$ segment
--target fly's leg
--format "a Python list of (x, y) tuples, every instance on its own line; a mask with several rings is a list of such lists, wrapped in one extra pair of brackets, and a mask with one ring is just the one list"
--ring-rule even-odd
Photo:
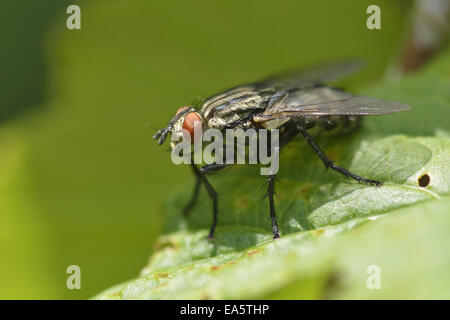
[(297, 128), (302, 134), (321, 160), (322, 160), (326, 167), (330, 168), (346, 176), (356, 180), (356, 181), (365, 183), (377, 186), (379, 186), (383, 183), (380, 181), (365, 178), (352, 173), (346, 169), (342, 168), (338, 166), (334, 165), (333, 161), (326, 156), (319, 146), (302, 126), (298, 124)]
[(193, 194), (192, 194), (191, 198), (184, 208), (183, 211), (183, 216), (186, 218), (194, 206), (198, 197), (199, 192), (202, 181), (200, 177), (200, 172), (196, 165), (192, 163), (191, 167), (193, 171), (196, 178), (196, 182), (194, 188)]
[(206, 173), (211, 172), (217, 171), (226, 167), (226, 164), (209, 164), (211, 165), (206, 165), (200, 168), (200, 178), (208, 193), (210, 197), (213, 201), (213, 220), (208, 237), (209, 240), (212, 240), (214, 238), (214, 234), (217, 223), (218, 211), (218, 198), (217, 193), (206, 178)]
[(268, 189), (266, 195), (269, 199), (270, 211), (270, 219), (271, 219), (273, 235), (273, 239), (275, 239), (280, 238), (280, 234), (278, 228), (276, 218), (275, 207), (274, 202), (275, 186), (275, 182), (276, 176), (274, 175), (270, 175), (268, 179)]

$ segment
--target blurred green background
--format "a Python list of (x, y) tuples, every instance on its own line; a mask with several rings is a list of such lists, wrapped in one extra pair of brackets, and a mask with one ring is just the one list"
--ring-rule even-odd
[[(175, 110), (200, 95), (209, 95), (233, 85), (254, 80), (280, 70), (338, 58), (359, 57), (368, 61), (368, 67), (350, 82), (355, 87), (379, 80), (396, 57), (404, 41), (411, 1), (350, 0), (346, 1), (174, 1), (166, 2), (141, 0), (39, 1), (7, 1), (2, 3), (0, 32), (2, 36), (0, 96), (0, 298), (76, 299), (89, 297), (107, 287), (136, 276), (151, 254), (153, 241), (160, 233), (163, 218), (162, 201), (173, 188), (189, 181), (189, 168), (172, 165), (166, 147), (158, 147), (151, 138), (156, 128), (164, 126)], [(381, 6), (382, 30), (366, 29), (366, 9), (371, 3)], [(74, 264), (81, 267), (82, 290), (67, 290), (66, 285), (66, 267)], [(81, 30), (67, 30), (66, 6), (77, 3), (81, 8)]]

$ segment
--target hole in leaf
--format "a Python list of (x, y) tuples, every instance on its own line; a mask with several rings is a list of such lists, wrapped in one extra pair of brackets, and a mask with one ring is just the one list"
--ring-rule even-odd
[(427, 187), (430, 183), (430, 176), (428, 174), (425, 174), (421, 175), (418, 179), (418, 185), (423, 188)]

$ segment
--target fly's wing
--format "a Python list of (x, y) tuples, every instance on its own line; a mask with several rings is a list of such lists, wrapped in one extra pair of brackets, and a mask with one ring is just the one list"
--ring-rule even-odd
[(315, 87), (317, 88), (302, 89), (291, 91), (280, 92), (278, 99), (271, 99), (265, 111), (254, 116), (253, 120), (256, 122), (265, 122), (271, 120), (290, 117), (333, 115), (355, 115), (359, 116), (388, 114), (408, 110), (410, 106), (403, 103), (384, 100), (370, 97), (353, 95), (338, 89), (327, 87)]
[(316, 84), (320, 84), (342, 78), (356, 71), (365, 65), (361, 60), (346, 60), (348, 61), (343, 61), (320, 65), (306, 69), (291, 71), (277, 74), (258, 82), (257, 82), (252, 85), (260, 89), (272, 87), (279, 90), (284, 90), (307, 87)]
[(231, 88), (223, 92), (214, 95), (204, 100), (202, 104), (198, 106), (205, 117), (209, 117), (216, 114), (222, 116), (238, 111), (246, 112), (257, 109), (265, 109), (265, 102), (276, 99), (281, 93), (291, 90), (310, 88), (325, 82), (337, 79), (345, 76), (359, 69), (364, 64), (360, 61), (354, 60), (328, 64), (302, 70), (296, 70), (278, 74), (260, 81)]

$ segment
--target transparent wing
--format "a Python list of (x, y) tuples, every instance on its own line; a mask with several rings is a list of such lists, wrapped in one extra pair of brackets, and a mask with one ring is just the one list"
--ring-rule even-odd
[(301, 111), (305, 114), (316, 115), (324, 115), (328, 114), (341, 115), (376, 115), (389, 114), (404, 111), (410, 109), (409, 105), (402, 103), (369, 97), (363, 96), (355, 96), (346, 100), (331, 102), (308, 106), (303, 106)]
[(312, 84), (319, 84), (339, 79), (344, 77), (356, 71), (365, 65), (361, 60), (345, 60), (347, 61), (342, 61), (315, 66), (307, 69), (295, 70), (276, 74), (261, 81), (251, 84), (257, 88), (265, 88), (272, 87), (278, 89), (300, 88)]
[(329, 115), (355, 115), (359, 116), (378, 115), (394, 113), (404, 111), (410, 109), (409, 105), (403, 103), (362, 96), (354, 96), (342, 91), (342, 97), (338, 99), (308, 103), (303, 103), (300, 101), (291, 101), (291, 103), (282, 103), (276, 106), (267, 109), (262, 113), (255, 116), (254, 121), (259, 122), (263, 122), (275, 119), (290, 117), (312, 116)]
[(354, 72), (362, 67), (364, 63), (358, 60), (348, 60), (338, 62), (325, 64), (313, 67), (307, 69), (297, 70), (279, 73), (257, 82), (249, 83), (231, 88), (211, 96), (203, 100), (204, 104), (207, 106), (217, 101), (225, 98), (232, 99), (238, 98), (242, 96), (251, 94), (268, 95), (273, 94), (280, 90), (287, 90), (304, 88), (312, 86), (341, 78)]

